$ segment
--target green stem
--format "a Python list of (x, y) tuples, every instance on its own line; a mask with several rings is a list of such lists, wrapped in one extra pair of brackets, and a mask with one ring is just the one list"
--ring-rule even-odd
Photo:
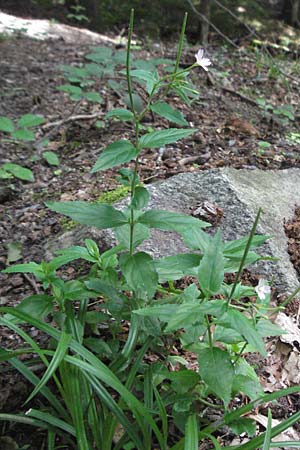
[(241, 275), (244, 265), (246, 258), (250, 249), (251, 243), (255, 233), (258, 223), (262, 210), (260, 207), (259, 209), (255, 219), (254, 223), (250, 232), (249, 238), (246, 245), (242, 259), (240, 263), (239, 269), (236, 275), (233, 286), (230, 293), (229, 297), (227, 301), (227, 305), (231, 304), (230, 303)]
[(174, 71), (174, 73), (176, 73), (178, 69), (181, 57), (183, 45), (184, 38), (185, 36), (185, 32), (187, 20), (188, 13), (186, 11), (185, 13), (181, 29), (180, 37), (178, 47), (176, 61)]
[(133, 30), (134, 16), (134, 9), (131, 9), (129, 26), (128, 33), (127, 51), (126, 56), (126, 74), (128, 89), (129, 98), (130, 102), (130, 106), (131, 110), (134, 115), (135, 118), (136, 116), (134, 105), (132, 91), (132, 86), (130, 74), (130, 57), (131, 43)]
[(210, 348), (213, 348), (213, 344), (212, 335), (210, 327), (210, 323), (208, 317), (209, 316), (205, 316), (205, 320), (206, 322), (208, 335), (209, 343)]

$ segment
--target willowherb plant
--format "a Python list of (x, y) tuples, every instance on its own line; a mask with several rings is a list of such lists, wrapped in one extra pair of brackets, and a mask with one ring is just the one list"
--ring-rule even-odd
[[(90, 203), (81, 201), (47, 203), (49, 208), (87, 226), (114, 229), (117, 245), (101, 254), (94, 240), (87, 239), (84, 246), (75, 246), (59, 251), (58, 256), (49, 262), (22, 264), (6, 268), (5, 273), (20, 272), (31, 273), (43, 284), (44, 294), (28, 296), (15, 308), (0, 307), (0, 323), (17, 333), (24, 339), (25, 347), (15, 351), (1, 350), (1, 358), (21, 372), (34, 387), (26, 403), (39, 394), (42, 406), (39, 410), (32, 408), (24, 414), (0, 414), (0, 420), (11, 420), (45, 428), (48, 434), (48, 450), (54, 449), (57, 435), (68, 448), (83, 450), (159, 449), (196, 450), (202, 440), (208, 439), (216, 449), (221, 448), (216, 435), (225, 424), (236, 433), (248, 433), (249, 441), (238, 448), (248, 450), (270, 445), (272, 438), (300, 419), (300, 413), (295, 414), (275, 428), (268, 427), (267, 433), (255, 437), (255, 423), (244, 415), (260, 404), (297, 391), (297, 387), (265, 395), (254, 370), (245, 359), (245, 353), (259, 352), (263, 358), (266, 354), (263, 337), (280, 334), (281, 330), (268, 319), (270, 308), (270, 287), (266, 281), (261, 281), (256, 289), (242, 284), (240, 278), (243, 268), (262, 258), (252, 250), (263, 243), (268, 237), (255, 234), (260, 211), (248, 237), (224, 243), (219, 231), (212, 237), (203, 231), (209, 224), (191, 216), (163, 210), (146, 209), (151, 195), (138, 177), (139, 158), (143, 149), (161, 147), (193, 134), (195, 130), (190, 128), (169, 128), (144, 133), (143, 119), (150, 111), (184, 127), (189, 125), (182, 114), (166, 102), (172, 91), (188, 104), (195, 93), (188, 81), (189, 72), (198, 65), (207, 70), (210, 62), (200, 50), (196, 56), (196, 63), (183, 71), (179, 67), (187, 16), (184, 17), (176, 61), (172, 71), (161, 75), (157, 69), (131, 69), (131, 41), (134, 16), (131, 12), (125, 70), (129, 108), (118, 108), (108, 112), (107, 117), (132, 122), (133, 138), (113, 142), (102, 151), (92, 170), (93, 174), (134, 160), (133, 169), (120, 169), (122, 181), (130, 187), (129, 204), (122, 211), (109, 204)], [(151, 227), (179, 233), (191, 252), (157, 259), (137, 248), (149, 237)], [(91, 267), (86, 275), (67, 281), (57, 272), (61, 267), (77, 259), (85, 260)], [(40, 347), (20, 325), (25, 321), (51, 337), (51, 344), (45, 348)], [(46, 367), (41, 378), (17, 356), (32, 352)], [(133, 85), (138, 82), (148, 98), (136, 110)], [(184, 289), (175, 288), (174, 282), (190, 275), (196, 281)], [(198, 361), (199, 370), (190, 370), (185, 351), (194, 352)], [(245, 394), (251, 401), (239, 409), (235, 407), (233, 400), (239, 393)], [(220, 410), (220, 420), (209, 422), (208, 410)], [(225, 273), (236, 273), (234, 284), (226, 284)], [(181, 348), (180, 356), (171, 353), (174, 346)], [(50, 389), (47, 384), (51, 377), (53, 382)]]

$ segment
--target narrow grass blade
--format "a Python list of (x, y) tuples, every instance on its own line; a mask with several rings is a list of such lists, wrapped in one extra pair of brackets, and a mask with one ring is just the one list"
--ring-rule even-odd
[(161, 429), (162, 427), (162, 432), (164, 440), (164, 446), (162, 450), (164, 450), (167, 448), (168, 432), (168, 419), (167, 412), (161, 397), (156, 387), (154, 385), (154, 392), (156, 403), (158, 408), (159, 414), (162, 424)]
[[(94, 374), (99, 379), (117, 392), (127, 404), (130, 410), (134, 415), (138, 423), (142, 423), (144, 417), (146, 418), (157, 438), (160, 445), (163, 445), (163, 438), (160, 431), (148, 410), (144, 406), (119, 380), (106, 365), (101, 362), (96, 356), (80, 344), (72, 340), (69, 345), (70, 349), (87, 361), (86, 366), (88, 372)], [(27, 322), (46, 333), (54, 339), (59, 341), (61, 336), (61, 332), (50, 325), (40, 321), (21, 311), (7, 307), (0, 307), (0, 313), (9, 313), (18, 318)], [(65, 360), (73, 363), (79, 366), (84, 364), (84, 361), (66, 356)]]
[(35, 387), (31, 394), (29, 396), (25, 403), (27, 403), (34, 397), (53, 375), (63, 359), (65, 355), (68, 350), (69, 346), (72, 336), (64, 332), (63, 332), (59, 341), (58, 345), (51, 361), (47, 369), (39, 383)]
[(198, 432), (197, 415), (193, 414), (188, 417), (185, 428), (185, 439), (184, 450), (198, 450)]
[(271, 411), (268, 407), (268, 416), (267, 427), (263, 444), (262, 450), (269, 450), (270, 448), (271, 439), (272, 423), (272, 416)]
[(33, 409), (30, 409), (27, 414), (27, 417), (33, 418), (43, 422), (49, 426), (52, 426), (61, 430), (71, 435), (71, 436), (75, 436), (75, 430), (73, 426), (56, 417), (49, 413), (47, 413)]

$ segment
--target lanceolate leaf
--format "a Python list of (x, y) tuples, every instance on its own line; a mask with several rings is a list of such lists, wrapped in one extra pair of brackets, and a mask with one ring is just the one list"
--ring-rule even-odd
[(196, 412), (188, 417), (185, 428), (185, 441), (184, 450), (198, 450), (199, 446), (198, 445), (198, 431), (197, 416)]
[(124, 214), (110, 205), (102, 204), (93, 204), (82, 201), (67, 202), (52, 202), (46, 203), (47, 207), (54, 211), (65, 215), (77, 222), (88, 226), (100, 228), (100, 229), (117, 227), (128, 223), (128, 220)]
[(163, 210), (149, 210), (139, 217), (138, 222), (145, 224), (152, 228), (156, 228), (168, 231), (185, 232), (188, 227), (204, 228), (210, 225), (207, 223), (191, 216), (174, 212), (167, 211)]
[(111, 144), (103, 150), (103, 151), (92, 169), (92, 173), (96, 172), (100, 170), (104, 170), (120, 165), (133, 159), (137, 156), (137, 151), (135, 147), (129, 141), (125, 140), (121, 140)]
[(222, 245), (220, 233), (218, 232), (214, 238), (211, 241), (200, 263), (198, 274), (198, 278), (200, 285), (201, 289), (205, 295), (209, 295), (214, 294), (219, 292), (222, 283), (224, 278), (224, 259), (222, 251)]
[(152, 298), (154, 295), (157, 287), (158, 281), (158, 276), (154, 264), (153, 260), (150, 255), (144, 252), (139, 252), (132, 255), (128, 253), (122, 254), (120, 258), (120, 266), (127, 282), (130, 287), (142, 297), (146, 291), (148, 298)]
[(190, 135), (197, 131), (197, 129), (184, 129), (171, 128), (163, 130), (156, 131), (143, 135), (140, 140), (140, 148), (155, 148), (172, 143), (173, 143)]
[(199, 266), (201, 258), (201, 255), (185, 253), (183, 254), (178, 254), (166, 257), (160, 259), (155, 261), (155, 265), (159, 276), (160, 283), (163, 283), (167, 281), (180, 279), (185, 275), (189, 275), (192, 268)]
[(231, 398), (232, 384), (234, 373), (234, 368), (231, 362), (231, 359), (228, 353), (216, 347), (202, 349), (198, 352), (199, 372), (203, 380), (208, 386), (211, 391), (224, 401), (225, 406), (228, 404)]
[(151, 110), (157, 114), (163, 117), (176, 124), (184, 126), (188, 126), (188, 122), (187, 122), (182, 114), (177, 110), (173, 109), (170, 105), (165, 102), (159, 101), (151, 106)]

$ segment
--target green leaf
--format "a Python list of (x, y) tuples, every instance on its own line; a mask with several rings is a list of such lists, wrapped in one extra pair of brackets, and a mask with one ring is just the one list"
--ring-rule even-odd
[(102, 103), (102, 99), (103, 100), (99, 93), (90, 91), (92, 92), (86, 92), (84, 93), (84, 97), (89, 101), (93, 102)]
[[(201, 229), (197, 228), (188, 228), (183, 232), (182, 233), (182, 237), (184, 242), (190, 249), (195, 250), (200, 250), (204, 253), (208, 248), (212, 239), (213, 238)], [(211, 226), (208, 223), (207, 226)]]
[(202, 292), (207, 296), (218, 293), (221, 287), (224, 277), (224, 259), (222, 249), (223, 244), (222, 243), (219, 230), (211, 241), (200, 263), (198, 273), (198, 278)]
[(8, 253), (7, 257), (7, 261), (10, 263), (14, 262), (22, 258), (22, 252), (23, 246), (21, 242), (9, 242), (7, 245)]
[(65, 85), (58, 86), (58, 88), (57, 89), (61, 91), (65, 92), (71, 95), (76, 95), (81, 97), (83, 92), (81, 88), (80, 87), (69, 84)]
[(3, 167), (0, 167), (0, 179), (8, 179), (13, 178), (12, 174), (4, 170)]
[(199, 372), (203, 380), (208, 386), (213, 393), (223, 400), (225, 406), (227, 406), (231, 398), (232, 385), (234, 374), (234, 368), (231, 362), (231, 359), (228, 353), (216, 347), (202, 349), (198, 352)]
[[(138, 114), (142, 112), (144, 108), (144, 103), (142, 98), (137, 94), (133, 94), (132, 96), (134, 109)], [(131, 108), (131, 104), (129, 95), (127, 94), (121, 98), (122, 100), (128, 108)]]
[(226, 309), (226, 302), (221, 300), (211, 300), (211, 301), (200, 304), (193, 302), (186, 302), (178, 306), (178, 307), (171, 317), (166, 328), (167, 332), (189, 327), (191, 325), (198, 324), (202, 324), (206, 315), (210, 315), (218, 317), (223, 315)]
[(26, 313), (38, 319), (42, 319), (53, 310), (53, 297), (48, 295), (39, 294), (33, 295), (28, 297), (21, 301), (21, 303), (16, 306), (17, 309)]
[(191, 129), (193, 128), (186, 129), (168, 128), (170, 129), (161, 130), (148, 133), (142, 136), (139, 143), (140, 148), (155, 148), (163, 146), (168, 144), (173, 143), (190, 135), (197, 131), (197, 129)]
[(112, 56), (112, 49), (108, 47), (95, 47), (92, 49), (92, 53), (86, 55), (85, 58), (89, 60), (91, 60), (97, 63), (102, 63), (100, 62), (107, 63), (107, 60), (110, 60)]
[(26, 141), (34, 141), (35, 139), (35, 135), (33, 131), (25, 129), (19, 129), (11, 133), (11, 137), (17, 140)]
[[(248, 235), (246, 237), (228, 242), (224, 244), (224, 255), (229, 257), (236, 253), (239, 255), (244, 252), (246, 246), (249, 240), (249, 239)], [(250, 248), (250, 249), (254, 248), (263, 244), (266, 240), (270, 238), (270, 236), (264, 235), (254, 235), (251, 241)]]
[(108, 118), (113, 117), (118, 119), (122, 121), (131, 121), (134, 117), (133, 113), (127, 109), (123, 108), (119, 108), (109, 111), (105, 116), (105, 118)]
[(130, 72), (130, 76), (137, 78), (146, 82), (146, 90), (148, 94), (151, 94), (155, 85), (158, 81), (158, 76), (154, 73), (150, 72), (146, 70), (141, 70), (137, 69), (135, 70), (131, 70)]
[(14, 124), (12, 120), (6, 117), (2, 116), (0, 116), (0, 131), (6, 132), (10, 133), (14, 131), (15, 127), (14, 128)]
[(179, 233), (186, 231), (187, 227), (205, 228), (205, 227), (211, 226), (205, 222), (191, 216), (174, 212), (167, 211), (163, 210), (151, 210), (146, 212), (138, 218), (138, 222), (146, 225), (152, 228), (157, 228), (162, 230), (171, 231), (175, 231)]
[(219, 323), (225, 327), (229, 327), (235, 330), (243, 336), (246, 342), (252, 346), (254, 351), (258, 351), (262, 356), (266, 356), (266, 352), (264, 344), (258, 332), (255, 328), (252, 322), (243, 314), (239, 311), (230, 307), (227, 312), (222, 318)]
[(170, 106), (170, 105), (165, 102), (161, 101), (157, 102), (151, 106), (151, 110), (157, 114), (178, 125), (187, 126), (189, 125), (182, 114), (177, 110), (176, 110)]
[(155, 266), (158, 273), (160, 283), (172, 280), (177, 280), (181, 278), (186, 275), (190, 275), (191, 269), (199, 266), (202, 256), (195, 254), (183, 253), (185, 254), (178, 254), (166, 257), (160, 259), (155, 261)]
[(262, 450), (269, 450), (270, 448), (271, 441), (272, 427), (272, 414), (270, 408), (268, 408), (268, 416), (267, 427), (263, 444)]
[(188, 417), (185, 427), (185, 439), (184, 450), (198, 450), (199, 446), (198, 445), (198, 440), (199, 442), (198, 435), (197, 414), (195, 413)]
[(118, 166), (133, 159), (137, 156), (137, 151), (135, 147), (127, 140), (120, 140), (109, 145), (103, 150), (100, 156), (93, 167), (91, 172), (94, 173), (100, 170), (105, 170), (113, 167)]
[(38, 274), (42, 273), (42, 270), (41, 265), (33, 262), (29, 262), (31, 263), (19, 264), (6, 268), (7, 269), (3, 270), (3, 273), (29, 273)]
[(134, 290), (142, 298), (144, 298), (144, 294), (146, 291), (148, 299), (153, 298), (157, 288), (158, 280), (158, 276), (154, 264), (152, 257), (148, 254), (144, 252), (139, 252), (132, 255), (125, 253), (121, 254), (120, 259), (120, 266), (122, 270), (124, 276), (130, 288)]
[(248, 436), (254, 436), (256, 431), (256, 424), (254, 420), (247, 418), (242, 417), (237, 420), (230, 423), (229, 426), (236, 435), (240, 435), (243, 433), (247, 433)]
[(72, 339), (72, 336), (64, 332), (63, 331), (58, 344), (56, 350), (50, 363), (40, 382), (36, 385), (34, 389), (29, 396), (26, 402), (29, 402), (42, 388), (53, 375), (68, 351), (69, 345)]
[(51, 151), (45, 151), (47, 152), (43, 152), (43, 157), (47, 162), (49, 164), (55, 166), (59, 166), (60, 162), (58, 157), (56, 153)]
[(149, 191), (144, 187), (138, 185), (135, 189), (134, 195), (131, 202), (131, 206), (136, 210), (140, 210), (146, 207), (149, 201), (150, 197)]
[(45, 119), (41, 116), (33, 114), (25, 114), (19, 119), (17, 123), (19, 128), (28, 128), (37, 126), (43, 124), (45, 121)]
[(55, 212), (63, 214), (69, 217), (73, 220), (79, 223), (93, 227), (93, 226), (101, 229), (117, 227), (128, 223), (128, 220), (124, 214), (110, 205), (104, 204), (93, 204), (82, 201), (69, 201), (67, 202), (47, 202), (46, 206)]
[(11, 174), (15, 177), (25, 181), (34, 181), (34, 176), (31, 170), (23, 167), (17, 164), (11, 163), (6, 163), (2, 166), (5, 171), (12, 173)]

